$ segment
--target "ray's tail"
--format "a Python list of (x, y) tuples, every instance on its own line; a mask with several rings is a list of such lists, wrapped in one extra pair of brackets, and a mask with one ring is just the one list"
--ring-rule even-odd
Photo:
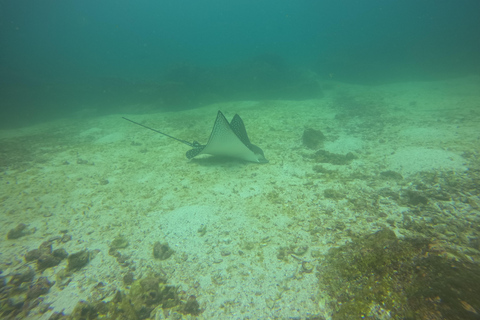
[(191, 147), (197, 147), (198, 143), (199, 142), (194, 141), (193, 143), (188, 142), (188, 141), (177, 138), (162, 132), (147, 126), (134, 121), (124, 117), (121, 117), (124, 119), (130, 122), (148, 129), (157, 133), (161, 134), (170, 138), (178, 141), (187, 145)]

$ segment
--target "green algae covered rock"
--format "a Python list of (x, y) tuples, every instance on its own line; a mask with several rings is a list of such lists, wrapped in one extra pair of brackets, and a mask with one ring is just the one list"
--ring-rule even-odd
[(187, 296), (185, 293), (179, 294), (179, 290), (176, 286), (166, 285), (166, 279), (155, 275), (151, 275), (139, 280), (135, 280), (131, 286), (130, 290), (122, 291), (118, 290), (113, 298), (107, 302), (101, 301), (94, 301), (88, 302), (82, 301), (78, 303), (70, 315), (57, 314), (57, 319), (66, 320), (100, 319), (111, 320), (122, 319), (126, 320), (153, 319), (158, 312), (176, 313), (180, 316), (175, 319), (183, 319), (182, 315), (187, 316), (196, 316), (203, 312), (194, 295)]
[(393, 231), (386, 228), (373, 234), (360, 237), (341, 247), (330, 250), (320, 268), (320, 282), (333, 298), (331, 305), (332, 311), (332, 319), (449, 319), (479, 319), (480, 309), (480, 266), (462, 258), (462, 255), (447, 249), (442, 245), (425, 239), (398, 239)]
[(317, 149), (324, 146), (323, 145), (325, 140), (326, 139), (324, 135), (320, 130), (316, 130), (311, 128), (306, 128), (303, 133), (302, 137), (303, 145), (310, 149)]
[(127, 238), (122, 235), (119, 235), (112, 241), (110, 245), (110, 249), (115, 249), (113, 250), (122, 249), (128, 247), (129, 243), (127, 239)]
[(74, 253), (69, 256), (68, 257), (68, 261), (67, 270), (70, 271), (75, 271), (82, 268), (83, 267), (90, 261), (90, 254), (87, 250), (83, 250), (78, 252)]

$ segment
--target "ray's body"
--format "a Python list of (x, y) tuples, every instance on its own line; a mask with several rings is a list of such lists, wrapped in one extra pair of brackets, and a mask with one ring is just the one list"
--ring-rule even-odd
[(193, 148), (186, 153), (187, 158), (191, 159), (199, 155), (205, 154), (235, 158), (258, 163), (267, 163), (268, 161), (265, 157), (262, 149), (250, 142), (243, 121), (238, 114), (235, 114), (230, 124), (221, 111), (218, 111), (214, 125), (207, 144), (203, 145), (196, 141), (190, 142), (172, 136), (124, 117), (122, 118), (133, 123), (176, 140)]

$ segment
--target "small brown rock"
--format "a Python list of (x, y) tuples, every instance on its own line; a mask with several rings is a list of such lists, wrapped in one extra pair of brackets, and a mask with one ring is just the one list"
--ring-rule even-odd
[(27, 292), (27, 298), (28, 300), (37, 298), (42, 295), (47, 294), (51, 286), (53, 286), (46, 277), (40, 277), (36, 282), (36, 283), (31, 286)]
[(123, 278), (123, 281), (125, 285), (131, 285), (134, 281), (134, 274), (131, 272), (127, 273)]
[(121, 256), (120, 252), (119, 252), (114, 248), (110, 248), (108, 252), (108, 254), (112, 256), (117, 257)]
[(42, 254), (37, 260), (37, 269), (40, 270), (44, 270), (48, 268), (53, 267), (57, 265), (61, 262), (62, 259), (54, 256), (51, 254)]
[(26, 229), (27, 226), (25, 224), (21, 223), (22, 224), (19, 224), (14, 228), (10, 230), (7, 234), (7, 239), (17, 239), (27, 234), (25, 229)]
[(64, 234), (60, 240), (63, 243), (65, 243), (71, 240), (72, 238), (72, 236), (70, 235)]
[(9, 285), (18, 286), (22, 283), (29, 282), (30, 282), (34, 279), (35, 273), (35, 272), (31, 267), (27, 266), (26, 266), (17, 273), (13, 275), (9, 282)]
[(32, 250), (27, 252), (25, 256), (25, 260), (28, 262), (36, 260), (41, 256), (41, 253), (39, 249), (34, 249)]
[(50, 242), (46, 241), (40, 245), (38, 249), (40, 250), (41, 254), (51, 254), (52, 252), (52, 246)]
[(72, 270), (77, 270), (81, 268), (86, 265), (89, 261), (90, 260), (89, 253), (87, 250), (83, 250), (72, 254), (68, 257), (68, 261), (67, 270), (71, 271)]
[(64, 248), (62, 248), (54, 250), (52, 254), (56, 257), (62, 259), (62, 260), (68, 257), (68, 253), (67, 252)]
[(187, 300), (184, 307), (184, 312), (188, 314), (195, 315), (193, 316), (199, 315), (202, 311), (200, 308), (200, 306), (195, 296), (191, 295)]
[(153, 253), (154, 257), (161, 260), (165, 260), (169, 258), (174, 252), (168, 245), (167, 243), (163, 243), (157, 242), (154, 244)]
[(303, 134), (302, 139), (304, 146), (305, 146), (310, 149), (317, 149), (323, 147), (324, 142), (325, 138), (324, 134), (321, 131), (310, 128), (306, 128), (308, 129), (305, 129)]

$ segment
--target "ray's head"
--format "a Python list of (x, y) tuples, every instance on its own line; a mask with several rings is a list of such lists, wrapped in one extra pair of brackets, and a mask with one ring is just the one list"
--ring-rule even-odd
[(250, 148), (252, 151), (256, 160), (256, 161), (253, 162), (263, 163), (267, 163), (270, 161), (266, 159), (264, 153), (262, 149), (255, 145), (251, 144), (250, 147)]

